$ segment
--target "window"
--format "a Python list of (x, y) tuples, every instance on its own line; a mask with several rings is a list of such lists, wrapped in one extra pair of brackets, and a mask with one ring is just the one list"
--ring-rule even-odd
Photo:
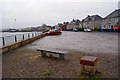
[(114, 25), (114, 27), (117, 27), (117, 25)]
[(57, 31), (59, 30), (55, 30), (55, 32)]
[(112, 19), (108, 19), (109, 24), (111, 20)]
[(111, 28), (111, 25), (109, 23), (109, 28)]
[(105, 24), (105, 19), (104, 22)]
[(55, 32), (55, 30), (52, 30), (52, 32)]
[(117, 22), (118, 22), (118, 18), (114, 18), (114, 21)]
[(105, 24), (104, 27), (105, 29)]

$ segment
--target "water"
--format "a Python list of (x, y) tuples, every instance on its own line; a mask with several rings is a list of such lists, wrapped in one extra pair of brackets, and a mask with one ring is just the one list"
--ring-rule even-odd
[(0, 46), (3, 46), (3, 42), (2, 37), (4, 37), (5, 41), (5, 45), (10, 44), (14, 42), (15, 42), (15, 34), (17, 38), (17, 41), (23, 40), (23, 33), (24, 35), (24, 39), (29, 38), (28, 35), (29, 33), (30, 38), (33, 36), (35, 36), (35, 33), (36, 33), (36, 36), (42, 33), (43, 32), (2, 32), (0, 34)]

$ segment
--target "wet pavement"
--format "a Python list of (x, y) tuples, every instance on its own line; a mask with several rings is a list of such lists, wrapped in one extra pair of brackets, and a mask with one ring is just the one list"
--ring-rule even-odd
[(118, 52), (118, 33), (116, 32), (77, 32), (61, 31), (63, 32), (62, 35), (57, 35), (47, 36), (41, 39), (37, 40), (36, 41), (32, 43), (25, 47), (29, 49), (34, 49), (36, 50), (38, 48), (53, 49), (65, 49), (79, 51), (85, 52), (98, 53), (96, 52), (103, 53), (108, 53), (117, 54)]

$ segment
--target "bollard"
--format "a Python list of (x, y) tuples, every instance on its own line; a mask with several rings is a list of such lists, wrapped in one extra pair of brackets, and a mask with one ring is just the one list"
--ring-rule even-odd
[(5, 41), (4, 37), (2, 37), (3, 43), (3, 47), (5, 45)]
[(23, 41), (24, 39), (24, 33), (23, 35)]
[(32, 32), (32, 38), (34, 36)]
[(15, 42), (17, 42), (17, 36), (15, 34)]
[(29, 32), (28, 34), (28, 38), (30, 38)]

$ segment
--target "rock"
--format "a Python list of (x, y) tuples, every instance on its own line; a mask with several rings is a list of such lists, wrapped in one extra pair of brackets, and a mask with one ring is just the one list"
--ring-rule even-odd
[(20, 70), (20, 72), (23, 72), (23, 70)]

